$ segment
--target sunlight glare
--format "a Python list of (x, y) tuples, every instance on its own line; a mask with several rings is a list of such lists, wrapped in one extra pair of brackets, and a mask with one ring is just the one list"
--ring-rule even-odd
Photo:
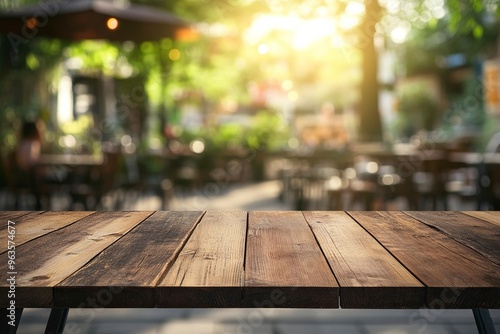
[(294, 102), (296, 102), (298, 99), (298, 92), (293, 90), (288, 93), (288, 97), (289, 101)]
[(404, 26), (399, 26), (392, 30), (390, 34), (391, 39), (394, 43), (399, 44), (401, 44), (405, 42), (410, 29), (408, 26), (406, 26), (402, 25)]
[(337, 47), (337, 48), (345, 46), (345, 42), (343, 38), (339, 35), (335, 35), (331, 40), (331, 44), (333, 47)]
[[(296, 15), (283, 15), (267, 14), (256, 17), (251, 25), (246, 31), (244, 35), (245, 39), (248, 44), (258, 45), (258, 52), (261, 54), (268, 54), (269, 48), (265, 41), (273, 31), (289, 34), (292, 41), (292, 47), (299, 50), (309, 47), (323, 38), (332, 37), (336, 32), (336, 26), (334, 20), (328, 16), (309, 19), (303, 19)], [(319, 11), (320, 15), (324, 11)]]
[(258, 53), (262, 55), (264, 55), (269, 53), (269, 48), (267, 44), (260, 44), (258, 47)]
[(432, 15), (437, 19), (440, 19), (444, 17), (446, 13), (443, 7), (436, 7), (431, 10)]
[(365, 6), (363, 3), (357, 2), (349, 2), (347, 6), (345, 11), (346, 13), (347, 14), (351, 16), (360, 16), (364, 15), (366, 11)]
[(319, 19), (307, 20), (302, 20), (300, 25), (295, 28), (295, 37), (293, 43), (293, 47), (297, 49), (304, 49), (320, 39), (324, 37), (333, 35), (335, 32), (335, 26), (333, 20), (325, 18), (317, 18)]
[(360, 22), (360, 18), (355, 16), (342, 15), (340, 18), (339, 23), (338, 22), (339, 27), (345, 30), (349, 30), (353, 28), (359, 24)]
[(293, 89), (293, 82), (290, 80), (284, 80), (281, 85), (282, 89), (286, 91), (289, 91)]

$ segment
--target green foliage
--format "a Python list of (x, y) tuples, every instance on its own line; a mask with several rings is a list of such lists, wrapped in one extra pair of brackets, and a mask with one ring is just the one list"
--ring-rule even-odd
[(243, 125), (239, 124), (222, 124), (212, 131), (212, 133), (210, 136), (211, 140), (215, 147), (219, 149), (234, 149), (241, 148), (244, 143), (244, 129)]
[(487, 117), (484, 106), (483, 99), (483, 87), (480, 79), (476, 77), (472, 77), (465, 82), (464, 86), (464, 90), (462, 94), (451, 97), (449, 106), (444, 113), (441, 126), (453, 135), (453, 132), (457, 130), (466, 128), (472, 131), (479, 132), (482, 128), (487, 129), (486, 122)]
[(19, 119), (16, 115), (15, 110), (11, 107), (7, 107), (3, 105), (0, 105), (0, 151), (3, 154), (13, 151), (17, 141), (18, 128), (19, 130), (21, 123)]
[(484, 121), (476, 139), (476, 149), (481, 152), (485, 151), (489, 142), (494, 135), (500, 131), (500, 124), (498, 118), (493, 117), (489, 115), (485, 114), (484, 117)]
[(272, 151), (283, 147), (287, 142), (290, 136), (290, 132), (285, 120), (279, 115), (270, 111), (261, 111), (255, 115), (251, 127), (246, 131), (245, 138), (246, 144), (250, 149)]
[(74, 43), (66, 49), (67, 57), (76, 58), (80, 61), (82, 66), (81, 70), (84, 72), (94, 72), (101, 71), (105, 74), (110, 75), (116, 75), (117, 63), (122, 52), (118, 46), (109, 42), (86, 40), (78, 43)]
[(262, 110), (252, 117), (250, 126), (245, 126), (241, 124), (230, 123), (208, 128), (204, 128), (194, 131), (183, 130), (176, 139), (183, 145), (187, 145), (194, 140), (202, 140), (205, 144), (205, 153), (217, 155), (222, 153), (226, 150), (236, 150), (245, 148), (253, 150), (273, 151), (283, 147), (288, 141), (290, 134), (290, 130), (285, 120), (280, 116), (272, 111)]
[(398, 93), (399, 100), (398, 109), (398, 114), (395, 126), (396, 132), (403, 137), (409, 137), (420, 130), (432, 130), (439, 116), (439, 107), (438, 102), (426, 84), (421, 82), (413, 82), (402, 85)]

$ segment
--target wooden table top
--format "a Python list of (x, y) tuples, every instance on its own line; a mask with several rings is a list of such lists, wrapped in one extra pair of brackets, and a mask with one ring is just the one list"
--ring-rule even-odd
[[(1, 255), (0, 270), (3, 278), (11, 271), (15, 277), (15, 298), (17, 307), (209, 307), (376, 308), (500, 308), (500, 212), (303, 212), (297, 211), (275, 212), (216, 211), (198, 212), (12, 212), (0, 212)], [(0, 283), (0, 307), (6, 307), (9, 301), (6, 297), (10, 287), (5, 278)], [(9, 235), (15, 244), (13, 269), (8, 267), (7, 245)], [(15, 229), (8, 234), (8, 220)]]

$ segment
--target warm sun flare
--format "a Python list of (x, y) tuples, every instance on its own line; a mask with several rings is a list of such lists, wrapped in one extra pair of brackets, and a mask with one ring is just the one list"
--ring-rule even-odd
[(334, 19), (330, 17), (320, 17), (309, 19), (305, 19), (301, 18), (296, 15), (287, 15), (265, 14), (257, 17), (248, 29), (246, 33), (246, 40), (249, 44), (262, 45), (262, 43), (266, 43), (266, 39), (272, 31), (277, 31), (289, 34), (291, 46), (297, 50), (305, 49), (321, 39), (334, 36), (336, 32), (336, 27)]

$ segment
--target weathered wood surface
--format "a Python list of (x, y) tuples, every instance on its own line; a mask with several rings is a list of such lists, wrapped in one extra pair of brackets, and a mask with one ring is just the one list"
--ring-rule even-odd
[[(309, 308), (417, 308), (423, 306), (438, 308), (500, 308), (500, 268), (499, 264), (500, 212), (216, 212), (0, 212), (0, 218), (15, 221), (16, 307), (292, 307)], [(7, 274), (7, 227), (1, 227), (0, 271)], [(6, 296), (9, 286), (5, 280), (0, 283), (0, 295)], [(8, 298), (0, 298), (0, 307), (7, 307)]]
[(418, 308), (425, 305), (425, 287), (379, 243), (356, 222), (344, 212), (304, 212), (305, 217), (310, 225), (340, 285), (340, 303), (342, 308)]
[(10, 220), (14, 220), (32, 212), (26, 211), (0, 211), (0, 228), (5, 228), (7, 225), (7, 221)]
[[(39, 212), (21, 216), (21, 220), (13, 218), (13, 222), (19, 221), (14, 225), (16, 228), (16, 235), (15, 242), (17, 246), (62, 228), (92, 214), (94, 212), (76, 211), (66, 211), (62, 212)], [(2, 238), (7, 232), (1, 229), (0, 234)]]
[(500, 235), (494, 231), (498, 231), (498, 227), (486, 221), (469, 216), (459, 212), (418, 212), (405, 212), (409, 215), (419, 220), (425, 224), (443, 233), (468, 247), (472, 248), (489, 259), (495, 264), (500, 265)]
[[(402, 212), (348, 212), (352, 217), (371, 234), (394, 256), (427, 287), (426, 306), (433, 308), (447, 308), (500, 307), (500, 268), (483, 255), (449, 237), (442, 232), (428, 226)], [(472, 228), (471, 233), (475, 232)]]
[(171, 264), (195, 227), (202, 215), (202, 212), (156, 212), (124, 236), (117, 242), (111, 245), (85, 266), (55, 287), (55, 306), (77, 307), (90, 296), (97, 296), (104, 294), (111, 296), (102, 306), (109, 307), (150, 307), (155, 304), (155, 287), (166, 270)]
[(270, 301), (276, 307), (338, 307), (338, 285), (302, 213), (298, 212), (249, 212), (249, 219), (245, 274), (244, 306), (252, 307)]
[[(81, 219), (78, 224), (73, 224), (26, 243), (16, 248), (16, 303), (30, 307), (49, 307), (53, 305), (53, 287), (79, 269), (89, 261), (151, 214), (151, 212), (99, 212)], [(4, 281), (0, 281), (0, 292), (2, 296), (7, 295), (8, 283)], [(1, 261), (0, 266), (0, 272), (7, 272), (7, 261)], [(2, 298), (0, 307), (5, 307), (4, 302), (7, 302), (6, 298)]]
[(218, 212), (207, 212), (180, 253), (170, 269), (159, 283), (157, 287), (157, 302), (160, 307), (239, 307), (241, 302), (241, 286), (243, 275), (247, 213), (242, 211), (231, 212), (226, 210)]
[(490, 211), (464, 211), (463, 213), (489, 222), (494, 224), (500, 226), (500, 212)]

